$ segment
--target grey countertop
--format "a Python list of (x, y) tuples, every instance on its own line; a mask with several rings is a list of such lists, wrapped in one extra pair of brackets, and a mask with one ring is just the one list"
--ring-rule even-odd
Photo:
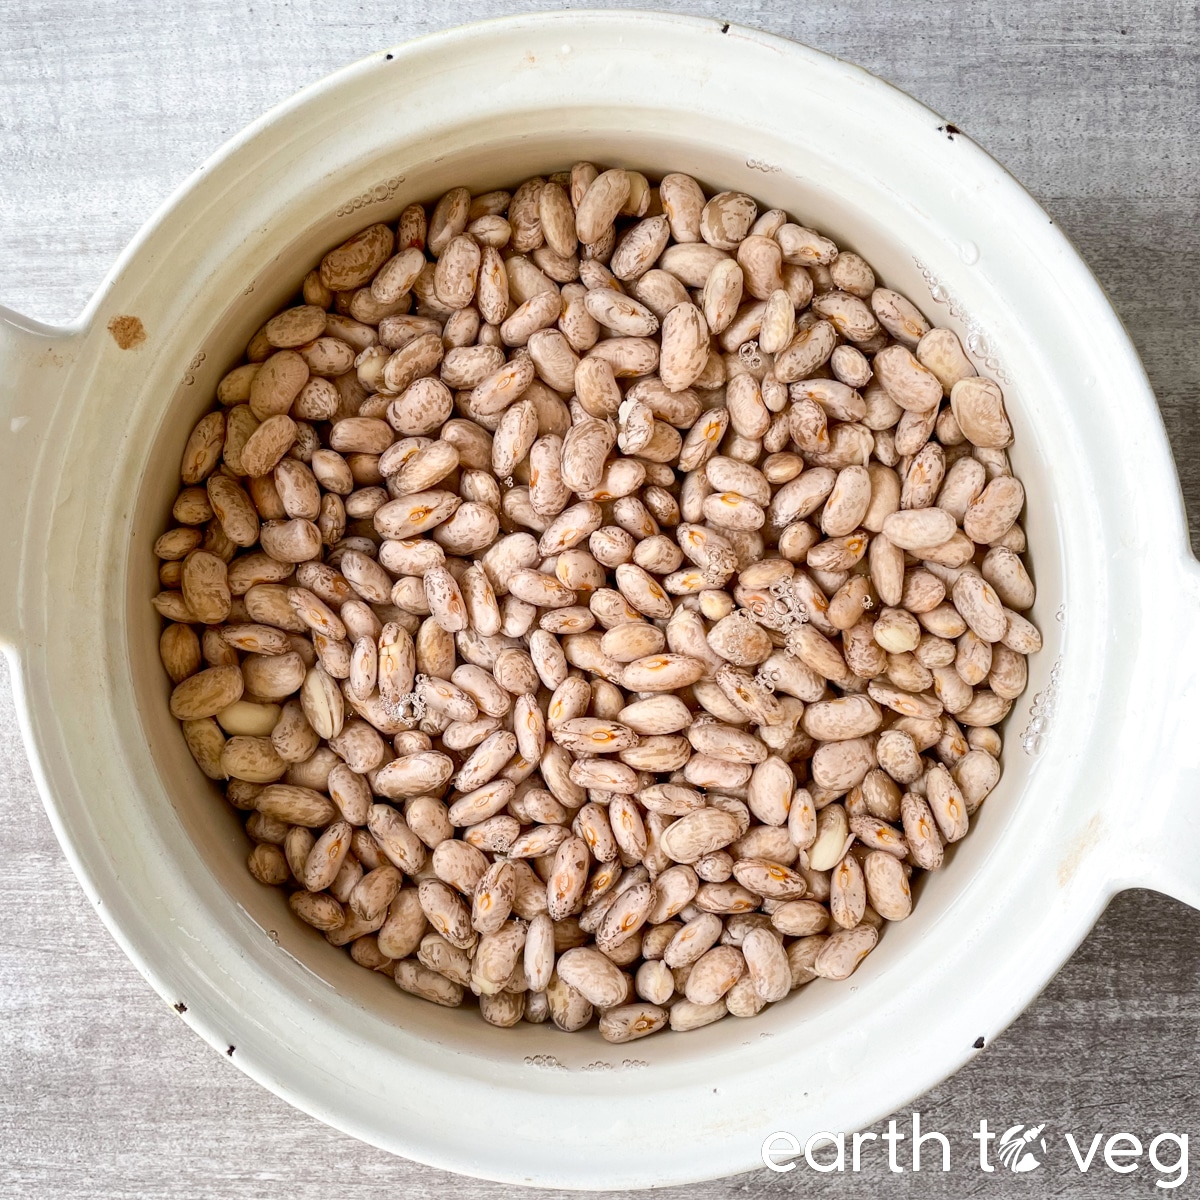
[[(790, 36), (867, 66), (944, 114), (1014, 171), (1076, 243), (1110, 295), (1142, 354), (1166, 422), (1193, 522), (1200, 509), (1200, 353), (1193, 272), (1200, 252), (1200, 10), (1186, 0), (1026, 0), (1025, 4), (920, 0), (810, 0), (806, 4), (658, 0), (661, 8), (706, 13)], [(232, 1200), (274, 1194), (322, 1200), (332, 1195), (494, 1197), (517, 1190), (461, 1178), (388, 1156), (317, 1123), (262, 1090), (192, 1035), (125, 960), (84, 899), (52, 835), (22, 750), (6, 671), (0, 670), (0, 1197), (106, 1200), (174, 1196)], [(86, 6), (60, 0), (0, 5), (0, 302), (44, 321), (63, 321), (76, 314), (142, 221), (201, 160), (269, 106), (330, 71), (385, 45), (483, 16), (562, 5), (492, 0), (364, 5), (328, 0), (98, 0)], [(1146, 1141), (1163, 1130), (1200, 1134), (1200, 915), (1150, 892), (1121, 894), (1046, 992), (995, 1044), (913, 1107), (955, 1146), (951, 1173), (890, 1174), (876, 1156), (859, 1174), (758, 1173), (687, 1189), (686, 1196), (713, 1199), (748, 1192), (852, 1196), (1158, 1195), (1152, 1166), (1117, 1175), (1098, 1156), (1086, 1176), (1077, 1171), (1058, 1133), (1130, 1131)], [(1045, 1167), (1034, 1175), (980, 1174), (971, 1135), (983, 1117), (993, 1129), (1045, 1121), (1052, 1139)], [(1195, 1194), (1197, 1166), (1177, 1195)]]

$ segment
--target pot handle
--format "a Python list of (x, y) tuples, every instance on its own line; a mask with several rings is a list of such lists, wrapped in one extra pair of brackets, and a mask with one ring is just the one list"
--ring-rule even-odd
[[(1155, 669), (1164, 704), (1146, 705), (1148, 720), (1161, 721), (1159, 736), (1159, 765), (1145, 781), (1143, 793), (1129, 797), (1145, 830), (1139, 864), (1125, 881), (1127, 886), (1146, 887), (1169, 895), (1200, 910), (1200, 563), (1187, 554), (1178, 573), (1177, 597), (1180, 602), (1174, 622), (1165, 617), (1156, 640)], [(1155, 803), (1156, 794), (1166, 802)]]
[(50, 442), (50, 427), (63, 380), (74, 357), (75, 329), (46, 326), (0, 306), (0, 510), (4, 515), (0, 529), (0, 643), (11, 648), (20, 644), (22, 621), (20, 609), (21, 583), (30, 542), (27, 532), (39, 465)]

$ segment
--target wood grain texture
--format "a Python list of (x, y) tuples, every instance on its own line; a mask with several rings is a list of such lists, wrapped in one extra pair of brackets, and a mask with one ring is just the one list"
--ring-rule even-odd
[[(705, 13), (788, 35), (865, 65), (920, 98), (964, 129), (1022, 180), (1078, 245), (1112, 298), (1143, 356), (1171, 438), (1193, 527), (1200, 527), (1200, 344), (1191, 274), (1200, 246), (1200, 13), (1184, 0), (1028, 0), (1022, 5), (925, 0), (812, 0), (807, 4), (657, 0), (661, 8)], [(104, 931), (69, 872), (42, 810), (20, 744), (6, 674), (0, 675), (0, 951), (0, 1197), (103, 1200), (173, 1196), (231, 1200), (277, 1194), (308, 1200), (340, 1195), (493, 1198), (517, 1193), (394, 1159), (316, 1123), (267, 1094), (197, 1040), (143, 982)], [(325, 0), (98, 0), (86, 7), (61, 0), (28, 0), (0, 8), (0, 302), (47, 321), (76, 314), (142, 221), (210, 152), (269, 106), (328, 72), (386, 44), (482, 16), (560, 6), (535, 0), (357, 5)], [(985, 1116), (993, 1128), (1032, 1122), (1110, 1132), (1200, 1131), (1200, 915), (1149, 892), (1120, 896), (1079, 951), (1030, 1010), (960, 1073), (918, 1102), (926, 1124), (951, 1136), (957, 1158), (951, 1174), (890, 1175), (879, 1162), (855, 1176), (758, 1173), (678, 1191), (680, 1199), (716, 1200), (744, 1193), (863, 1197), (1061, 1194), (1102, 1198), (1157, 1194), (1149, 1172), (1076, 1174), (1060, 1141), (1036, 1179), (972, 1170), (970, 1133)]]

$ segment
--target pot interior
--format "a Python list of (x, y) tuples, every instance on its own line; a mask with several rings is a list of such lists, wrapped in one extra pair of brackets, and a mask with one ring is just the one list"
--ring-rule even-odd
[[(994, 302), (978, 317), (973, 299), (989, 292), (988, 264), (968, 238), (956, 240), (865, 155), (815, 144), (803, 159), (785, 141), (757, 131), (750, 146), (745, 129), (711, 114), (701, 122), (670, 108), (616, 106), (519, 112), (441, 127), (435, 136), (407, 137), (401, 125), (332, 175), (295, 165), (264, 164), (264, 187), (273, 197), (274, 215), (253, 227), (234, 209), (222, 263), (211, 275), (186, 279), (195, 358), (174, 363), (178, 386), (162, 390), (160, 419), (151, 436), (129, 452), (139, 458), (140, 482), (128, 544), (123, 645), (161, 794), (186, 836), (173, 843), (183, 870), (208, 872), (224, 897), (216, 918), (248, 946), (249, 968), (278, 970), (280, 957), (313, 1004), (367, 1040), (387, 1044), (395, 1033), (464, 1052), (477, 1065), (632, 1066), (774, 1054), (769, 1039), (788, 1032), (814, 1035), (840, 1017), (852, 992), (858, 1007), (884, 1003), (909, 981), (906, 963), (916, 946), (950, 945), (968, 884), (1007, 840), (1006, 833), (1022, 806), (1038, 803), (1034, 785), (1039, 759), (1021, 749), (1032, 698), (1047, 688), (1051, 669), (1062, 653), (1063, 560), (1055, 484), (1043, 470), (1056, 435), (1033, 411), (1039, 386), (1037, 353), (1019, 315)], [(388, 978), (364, 970), (289, 913), (283, 891), (261, 887), (246, 871), (249, 842), (234, 811), (194, 764), (166, 707), (169, 688), (156, 649), (161, 624), (148, 601), (158, 588), (151, 542), (166, 526), (184, 443), (196, 419), (213, 405), (215, 385), (262, 322), (295, 296), (303, 277), (326, 250), (366, 224), (394, 220), (412, 200), (430, 202), (451, 186), (466, 185), (474, 192), (513, 186), (530, 175), (564, 169), (579, 159), (640, 169), (655, 181), (670, 169), (691, 173), (708, 189), (741, 189), (864, 256), (882, 282), (908, 296), (933, 322), (956, 331), (982, 374), (1000, 378), (1017, 437), (1010, 459), (1027, 490), (1028, 563), (1039, 588), (1033, 615), (1046, 645), (1030, 662), (1030, 685), (1006, 722), (1002, 780), (974, 819), (971, 835), (952, 850), (943, 869), (921, 880), (912, 917), (886, 929), (878, 947), (850, 983), (813, 982), (747, 1024), (731, 1019), (685, 1036), (666, 1032), (628, 1047), (609, 1047), (594, 1029), (571, 1037), (547, 1025), (501, 1030), (487, 1026), (472, 1007), (447, 1011), (402, 994)]]

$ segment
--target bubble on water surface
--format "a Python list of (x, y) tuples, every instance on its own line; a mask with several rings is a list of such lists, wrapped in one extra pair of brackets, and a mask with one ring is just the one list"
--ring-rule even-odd
[(527, 1056), (523, 1059), (524, 1065), (545, 1070), (558, 1071), (567, 1071), (567, 1067), (553, 1055), (540, 1054)]
[(752, 340), (742, 344), (738, 351), (739, 356), (748, 369), (753, 371), (762, 367), (763, 362), (757, 341)]
[[(945, 306), (950, 316), (963, 322), (968, 327), (963, 344), (995, 379), (1002, 383), (1009, 383), (1010, 379), (982, 331), (950, 291), (919, 258), (914, 257), (914, 262), (921, 274), (929, 290), (930, 297), (934, 302)], [(968, 241), (959, 246), (960, 258), (969, 265), (978, 260), (979, 251), (975, 243)]]
[(1054, 664), (1046, 687), (1034, 696), (1030, 712), (1030, 720), (1021, 737), (1021, 745), (1026, 754), (1033, 756), (1039, 754), (1042, 748), (1042, 741), (1052, 721), (1057, 703), (1062, 661), (1061, 657)]

